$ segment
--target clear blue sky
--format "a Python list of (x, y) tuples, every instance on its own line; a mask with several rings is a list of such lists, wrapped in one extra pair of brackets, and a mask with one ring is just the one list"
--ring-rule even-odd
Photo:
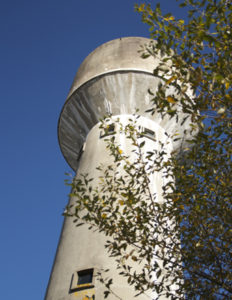
[[(99, 45), (113, 39), (126, 36), (140, 36), (149, 37), (148, 27), (141, 23), (139, 15), (134, 12), (133, 6), (136, 1), (130, 0), (45, 0), (10, 0), (1, 2), (0, 13), (0, 92), (1, 102), (0, 133), (1, 143), (0, 152), (1, 156), (0, 173), (1, 196), (0, 223), (0, 264), (1, 268), (0, 277), (1, 299), (6, 300), (16, 299), (29, 300), (41, 300), (44, 296), (56, 249), (63, 220), (62, 212), (67, 202), (67, 196), (69, 189), (64, 185), (65, 173), (70, 171), (60, 152), (57, 139), (57, 123), (60, 112), (78, 67), (86, 56)], [(166, 12), (177, 12), (177, 5), (175, 0), (161, 0)]]

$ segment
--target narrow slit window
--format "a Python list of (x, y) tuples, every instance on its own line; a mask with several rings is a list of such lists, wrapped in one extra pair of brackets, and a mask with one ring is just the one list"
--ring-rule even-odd
[(155, 132), (150, 129), (144, 127), (143, 129), (142, 127), (142, 130), (141, 135), (150, 139), (155, 140)]
[(77, 157), (77, 161), (79, 161), (85, 149), (85, 144), (87, 143), (84, 143), (80, 149), (78, 154)]

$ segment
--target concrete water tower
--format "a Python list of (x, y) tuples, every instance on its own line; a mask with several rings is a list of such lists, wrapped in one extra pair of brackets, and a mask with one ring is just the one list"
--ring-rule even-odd
[[(92, 52), (81, 65), (77, 73), (61, 113), (58, 126), (59, 141), (61, 150), (70, 167), (77, 173), (77, 177), (83, 173), (87, 173), (96, 180), (99, 175), (96, 169), (102, 162), (106, 166), (110, 159), (106, 149), (106, 145), (101, 136), (101, 130), (99, 126), (99, 120), (104, 116), (110, 114), (117, 117), (121, 123), (126, 124), (133, 114), (138, 110), (140, 115), (139, 124), (150, 136), (147, 140), (145, 150), (154, 149), (155, 142), (152, 138), (153, 135), (167, 144), (167, 151), (180, 147), (181, 140), (174, 142), (167, 137), (178, 131), (187, 134), (190, 130), (188, 122), (181, 126), (181, 116), (177, 124), (174, 120), (164, 119), (157, 113), (153, 115), (145, 112), (151, 106), (149, 100), (148, 89), (156, 90), (161, 80), (153, 76), (153, 71), (159, 62), (159, 58), (150, 57), (144, 60), (138, 52), (140, 46), (150, 42), (149, 39), (138, 37), (128, 37), (114, 40), (104, 44)], [(96, 272), (101, 269), (110, 269), (109, 274), (113, 279), (115, 292), (124, 300), (133, 300), (136, 293), (118, 273), (114, 260), (108, 256), (104, 246), (106, 239), (104, 235), (90, 230), (84, 225), (77, 228), (73, 222), (72, 218), (65, 218), (61, 235), (45, 298), (47, 300), (69, 300), (73, 299), (82, 300), (90, 299), (104, 300), (104, 288), (95, 278)], [(152, 182), (152, 189), (162, 201), (162, 177), (156, 176)], [(124, 151), (130, 155), (131, 149), (127, 149), (126, 137), (120, 136), (119, 139)], [(139, 296), (139, 300), (152, 299), (152, 295)], [(115, 295), (109, 295), (110, 300), (118, 299)], [(70, 204), (74, 203), (75, 199), (70, 198)], [(170, 89), (169, 94), (174, 92)], [(121, 134), (116, 132), (116, 136)]]

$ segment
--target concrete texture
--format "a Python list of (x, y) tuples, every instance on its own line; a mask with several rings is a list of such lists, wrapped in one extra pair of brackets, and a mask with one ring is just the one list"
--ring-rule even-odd
[[(102, 45), (90, 54), (83, 63), (78, 71), (60, 116), (58, 127), (59, 141), (62, 153), (69, 164), (77, 173), (77, 178), (83, 173), (88, 173), (90, 177), (94, 178), (93, 185), (98, 184), (99, 172), (96, 168), (101, 164), (105, 166), (112, 163), (112, 158), (107, 151), (105, 141), (100, 138), (99, 119), (108, 113), (119, 117), (121, 123), (126, 125), (138, 108), (141, 116), (138, 121), (140, 125), (151, 129), (155, 132), (157, 140), (165, 143), (167, 155), (174, 149), (179, 148), (185, 139), (189, 137), (190, 128), (187, 121), (182, 127), (181, 123), (185, 115), (180, 110), (178, 122), (168, 118), (162, 118), (158, 112), (153, 115), (144, 112), (151, 107), (150, 98), (147, 92), (148, 88), (155, 92), (161, 79), (152, 76), (152, 71), (159, 61), (159, 58), (142, 59), (138, 52), (140, 45), (151, 42), (146, 38), (130, 37), (115, 40)], [(45, 299), (50, 300), (69, 300), (73, 299), (82, 300), (87, 299), (104, 300), (103, 288), (99, 282), (95, 280), (93, 288), (70, 293), (71, 278), (78, 270), (94, 268), (94, 273), (102, 268), (110, 268), (109, 274), (114, 280), (113, 290), (124, 300), (130, 300), (134, 299), (135, 292), (127, 283), (122, 276), (118, 275), (115, 261), (109, 257), (104, 247), (106, 237), (102, 234), (89, 230), (86, 225), (76, 228), (71, 218), (66, 218), (64, 224)], [(151, 179), (151, 190), (157, 194), (157, 201), (163, 201), (161, 193), (163, 183), (162, 174), (155, 173)], [(132, 146), (128, 144), (127, 138), (117, 131), (116, 138), (125, 153), (133, 160)], [(144, 151), (150, 151), (158, 148), (158, 143), (147, 138)], [(173, 142), (167, 137), (177, 132), (181, 135), (181, 141)], [(155, 296), (151, 294), (139, 296), (140, 300), (151, 299)], [(78, 162), (78, 158), (84, 142), (86, 142), (85, 150)], [(109, 295), (109, 300), (120, 299), (113, 295)], [(75, 204), (75, 198), (70, 198), (70, 204)], [(172, 94), (173, 90), (169, 89), (166, 94)], [(134, 263), (133, 268), (141, 268)]]
[[(114, 283), (112, 289), (122, 300), (133, 300), (136, 293), (127, 283), (124, 277), (118, 275), (117, 265), (114, 259), (109, 257), (104, 245), (107, 239), (103, 234), (89, 230), (87, 225), (76, 228), (72, 218), (66, 218), (61, 236), (53, 270), (46, 300), (50, 300), (83, 299), (84, 291), (81, 293), (68, 293), (72, 274), (79, 270), (93, 268), (97, 271), (104, 269), (111, 269), (106, 275), (112, 278)], [(82, 174), (88, 173), (90, 177), (95, 179), (92, 183), (93, 187), (99, 186), (101, 173), (97, 168), (101, 164), (106, 167), (110, 164), (113, 164), (113, 160), (106, 148), (106, 142), (100, 136), (102, 131), (97, 123), (92, 129), (87, 136), (85, 150), (82, 155), (80, 165), (77, 174), (77, 179)], [(166, 145), (166, 151), (170, 153), (172, 149), (172, 143), (165, 133), (163, 129), (154, 122), (148, 119), (140, 118), (137, 124), (153, 130), (156, 136), (156, 141), (141, 137), (141, 142), (145, 139), (146, 143), (143, 149), (144, 153), (150, 150), (154, 150), (159, 148), (159, 141), (163, 141)], [(120, 144), (120, 148), (125, 154), (130, 156), (130, 159), (133, 163), (133, 151), (134, 147), (125, 135), (120, 134), (117, 128), (116, 138), (116, 142)], [(162, 174), (154, 173), (150, 179), (152, 183), (151, 187), (152, 191), (157, 193), (157, 201), (162, 201), (162, 184), (159, 184), (163, 181)], [(97, 300), (104, 300), (103, 292), (105, 288), (95, 279), (94, 293)], [(114, 119), (119, 119), (120, 124), (126, 125), (129, 123), (128, 119), (134, 116), (122, 115), (114, 117)], [(139, 299), (144, 300), (152, 299), (151, 293), (146, 296), (140, 296)], [(110, 295), (108, 299), (113, 300), (119, 299), (113, 295)], [(70, 199), (70, 205), (75, 204), (75, 197)], [(134, 263), (134, 270), (139, 270), (142, 266), (138, 266)]]
[[(181, 113), (181, 107), (179, 107), (180, 112), (178, 122), (169, 121), (169, 117), (162, 118), (158, 112), (153, 115), (145, 111), (151, 107), (150, 101), (151, 97), (148, 93), (149, 88), (155, 93), (161, 80), (151, 74), (159, 62), (159, 58), (150, 57), (146, 59), (141, 59), (141, 53), (138, 52), (143, 44), (149, 44), (150, 40), (145, 38), (133, 37), (129, 38), (123, 38), (111, 41), (99, 47), (88, 56), (81, 65), (75, 78), (59, 119), (58, 128), (58, 136), (61, 150), (65, 158), (72, 169), (76, 171), (78, 166), (77, 157), (88, 133), (95, 124), (105, 115), (134, 114), (138, 108), (139, 114), (148, 118), (154, 121), (162, 127), (171, 135), (178, 132), (182, 138), (174, 143), (174, 149), (178, 149), (185, 139), (190, 138), (190, 129), (188, 119), (182, 126), (181, 123), (186, 114)], [(173, 87), (166, 91), (167, 96), (174, 93)]]

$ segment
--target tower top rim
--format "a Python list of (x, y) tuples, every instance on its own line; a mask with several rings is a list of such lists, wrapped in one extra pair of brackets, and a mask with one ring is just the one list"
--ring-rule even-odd
[[(155, 42), (149, 38), (132, 36), (130, 37), (124, 37), (115, 39), (107, 42), (99, 46), (94, 50), (87, 56), (79, 67), (69, 92), (67, 99), (81, 86), (85, 83), (94, 78), (102, 75), (116, 71), (140, 71), (153, 74), (153, 71), (156, 64), (156, 59), (152, 56), (145, 59), (141, 58), (141, 54), (139, 52), (145, 44)], [(159, 60), (157, 57), (157, 63)]]
[[(112, 115), (133, 114), (139, 110), (139, 114), (159, 124), (166, 132), (172, 136), (177, 132), (182, 138), (176, 141), (173, 145), (176, 150), (181, 147), (185, 140), (191, 137), (192, 128), (187, 121), (182, 125), (182, 120), (188, 115), (182, 111), (181, 105), (178, 106), (178, 120), (174, 122), (170, 120), (169, 116), (163, 117), (158, 110), (153, 114), (147, 113), (151, 106), (150, 97), (147, 91), (150, 89), (156, 91), (160, 83), (161, 79), (153, 74), (153, 70), (160, 64), (160, 56), (150, 56), (145, 59), (142, 58), (139, 49), (143, 53), (147, 46), (152, 48), (152, 44), (157, 42), (144, 37), (126, 37), (110, 41), (101, 45), (88, 55), (79, 68), (67, 98), (60, 115), (58, 126), (58, 138), (61, 150), (65, 158), (71, 167), (76, 170), (78, 166), (77, 162), (82, 145), (92, 127), (96, 124), (106, 115)], [(175, 87), (172, 86), (166, 90), (166, 96), (176, 93)]]

